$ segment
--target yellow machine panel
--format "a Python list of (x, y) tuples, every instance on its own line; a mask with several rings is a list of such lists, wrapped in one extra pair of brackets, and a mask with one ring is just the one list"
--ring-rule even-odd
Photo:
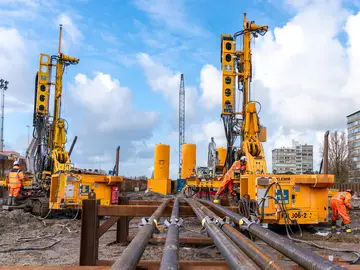
[(170, 173), (169, 175), (170, 153), (170, 146), (165, 144), (157, 144), (155, 148), (154, 159), (154, 173), (153, 178), (148, 180), (148, 187), (151, 191), (163, 194), (169, 194), (171, 191), (171, 180), (169, 179)]
[[(258, 201), (260, 214), (263, 223), (278, 224), (284, 225), (285, 223), (283, 216), (284, 210), (289, 214), (288, 219), (295, 220), (300, 224), (315, 224), (328, 221), (328, 192), (327, 188), (333, 185), (334, 181), (334, 175), (267, 175), (241, 175), (240, 186), (240, 195), (243, 196), (247, 194), (250, 198)], [(261, 202), (263, 198), (264, 203), (263, 208)]]
[(226, 156), (226, 152), (227, 152), (225, 148), (221, 147), (216, 149), (218, 153), (219, 163), (220, 166), (224, 166), (225, 164)]
[(39, 70), (37, 78), (36, 99), (36, 105), (35, 112), (40, 115), (47, 115), (49, 112), (49, 104), (50, 84), (50, 80), (51, 58), (49, 55), (45, 54), (40, 54), (40, 63)]
[(183, 144), (182, 147), (182, 165), (181, 178), (184, 179), (188, 178), (189, 177), (193, 174), (196, 167), (196, 145), (194, 144)]
[(99, 200), (101, 205), (111, 205), (112, 191), (111, 187), (118, 185), (123, 181), (123, 177), (116, 176), (89, 174), (82, 174), (68, 173), (52, 174), (49, 205), (53, 209), (58, 210), (68, 208), (76, 208), (81, 207), (83, 199), (87, 199), (90, 192), (96, 192), (96, 199)]
[(233, 38), (229, 35), (221, 35), (221, 54), (222, 72), (223, 70), (222, 77), (222, 114), (230, 114), (234, 113), (235, 95), (235, 73), (234, 69), (235, 65), (234, 66), (235, 57), (234, 59), (235, 53), (235, 44)]

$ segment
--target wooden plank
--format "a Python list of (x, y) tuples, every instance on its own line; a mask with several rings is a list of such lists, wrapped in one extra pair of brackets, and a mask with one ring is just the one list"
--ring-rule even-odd
[[(154, 213), (158, 206), (156, 205), (120, 205), (102, 206), (98, 205), (98, 216), (120, 216), (143, 217), (149, 217)], [(180, 217), (194, 217), (195, 215), (190, 206), (180, 206), (179, 211)], [(167, 217), (171, 216), (172, 206), (167, 206), (163, 214), (163, 217)], [(237, 212), (239, 207), (234, 206), (229, 207), (225, 207), (232, 211)]]
[(97, 233), (97, 238), (99, 238), (109, 229), (119, 220), (119, 217), (111, 217), (107, 220), (98, 228)]
[(83, 200), (82, 207), (82, 212), (81, 216), (82, 218), (81, 227), (80, 250), (80, 262), (79, 260), (81, 266), (94, 266), (97, 258), (98, 252), (98, 243), (97, 233), (99, 222), (97, 214), (97, 203), (95, 199), (87, 199)]
[[(129, 231), (129, 220), (131, 220), (127, 217), (120, 217), (117, 223), (116, 242), (119, 243), (125, 243), (127, 242), (127, 238)], [(124, 196), (120, 196), (118, 202), (119, 205), (128, 205), (129, 200), (128, 198)]]

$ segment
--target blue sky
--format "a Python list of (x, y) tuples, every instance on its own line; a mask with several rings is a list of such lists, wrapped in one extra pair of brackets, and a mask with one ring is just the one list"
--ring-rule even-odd
[[(268, 161), (268, 166), (271, 170), (271, 148), (290, 145), (293, 138), (303, 143), (313, 143), (317, 152), (324, 130), (342, 130), (346, 128), (345, 116), (360, 107), (359, 102), (353, 99), (357, 79), (358, 62), (355, 47), (359, 41), (359, 34), (353, 29), (359, 19), (357, 2), (334, 0), (329, 1), (321, 0), (275, 0), (227, 1), (225, 6), (221, 1), (160, 0), (104, 1), (79, 0), (71, 1), (17, 0), (0, 0), (0, 34), (3, 41), (0, 47), (0, 64), (3, 78), (10, 81), (8, 93), (6, 93), (5, 138), (5, 148), (17, 150), (23, 153), (27, 145), (27, 126), (32, 124), (34, 78), (38, 65), (39, 53), (57, 54), (58, 24), (63, 23), (64, 35), (63, 52), (80, 59), (79, 65), (67, 67), (64, 78), (63, 117), (69, 121), (68, 141), (78, 134), (79, 138), (72, 160), (78, 166), (89, 168), (99, 167), (109, 169), (113, 166), (115, 147), (121, 145), (121, 171), (126, 175), (151, 174), (153, 162), (153, 150), (156, 143), (167, 143), (171, 145), (171, 169), (173, 179), (177, 173), (178, 141), (177, 133), (178, 117), (177, 101), (180, 74), (184, 72), (186, 92), (186, 141), (196, 143), (199, 166), (205, 162), (207, 155), (207, 144), (213, 135), (218, 145), (224, 145), (223, 128), (220, 119), (220, 34), (236, 32), (242, 28), (243, 12), (247, 12), (248, 19), (269, 26), (269, 31), (264, 38), (257, 39), (253, 45), (254, 66), (253, 96), (262, 103), (261, 121), (268, 129), (268, 142), (264, 144)], [(318, 165), (317, 155), (314, 165)]]

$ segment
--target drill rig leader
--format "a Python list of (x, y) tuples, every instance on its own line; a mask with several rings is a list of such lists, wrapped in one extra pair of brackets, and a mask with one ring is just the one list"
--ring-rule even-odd
[[(60, 32), (58, 50), (58, 55), (54, 56), (50, 56), (46, 54), (40, 54), (40, 65), (39, 70), (36, 76), (35, 91), (34, 118), (33, 124), (34, 128), (34, 136), (27, 151), (27, 169), (33, 173), (34, 177), (30, 189), (35, 187), (46, 194), (45, 198), (32, 198), (32, 202), (39, 204), (41, 209), (46, 204), (50, 210), (80, 209), (82, 203), (82, 199), (87, 199), (89, 192), (95, 192), (97, 198), (102, 205), (108, 205), (112, 203), (117, 203), (118, 194), (123, 178), (118, 176), (112, 176), (80, 170), (73, 170), (71, 162), (69, 152), (64, 148), (67, 141), (67, 124), (66, 120), (61, 118), (62, 86), (63, 75), (65, 67), (79, 63), (79, 59), (63, 54), (61, 50), (62, 27), (60, 24)], [(51, 85), (55, 85), (54, 104), (54, 113), (50, 117), (49, 110), (50, 89)], [(51, 80), (51, 71), (54, 66), (56, 69), (55, 84)]]
[[(274, 175), (268, 174), (264, 150), (262, 144), (266, 139), (266, 128), (261, 126), (256, 105), (258, 102), (250, 100), (250, 84), (252, 76), (251, 46), (251, 40), (259, 35), (265, 35), (268, 30), (267, 26), (258, 25), (253, 21), (247, 21), (245, 12), (242, 30), (233, 35), (227, 34), (221, 34), (222, 94), (222, 112), (221, 116), (223, 120), (227, 142), (227, 150), (225, 166), (228, 171), (232, 165), (236, 156), (245, 156), (247, 160), (245, 175), (232, 174), (232, 179), (235, 183), (240, 184), (240, 195), (248, 197), (259, 202), (260, 221), (266, 223), (286, 224), (291, 221), (300, 224), (316, 224), (322, 222), (327, 222), (328, 208), (328, 188), (334, 184), (334, 175)], [(239, 90), (239, 96), (242, 96), (242, 111), (237, 111), (235, 90)], [(243, 42), (241, 50), (236, 50), (236, 39), (241, 36)], [(241, 148), (235, 148), (234, 144), (239, 136)]]

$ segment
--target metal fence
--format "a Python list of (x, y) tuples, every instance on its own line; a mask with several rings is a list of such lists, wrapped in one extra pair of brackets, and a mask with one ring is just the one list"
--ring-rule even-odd
[(122, 186), (122, 191), (135, 191), (135, 188), (138, 187), (140, 192), (147, 189), (147, 180), (140, 180), (134, 179), (124, 178)]
[(356, 193), (360, 194), (360, 183), (342, 183), (344, 184), (335, 183), (332, 187), (332, 188), (337, 189), (339, 189), (341, 191), (348, 189), (352, 189), (354, 193)]

